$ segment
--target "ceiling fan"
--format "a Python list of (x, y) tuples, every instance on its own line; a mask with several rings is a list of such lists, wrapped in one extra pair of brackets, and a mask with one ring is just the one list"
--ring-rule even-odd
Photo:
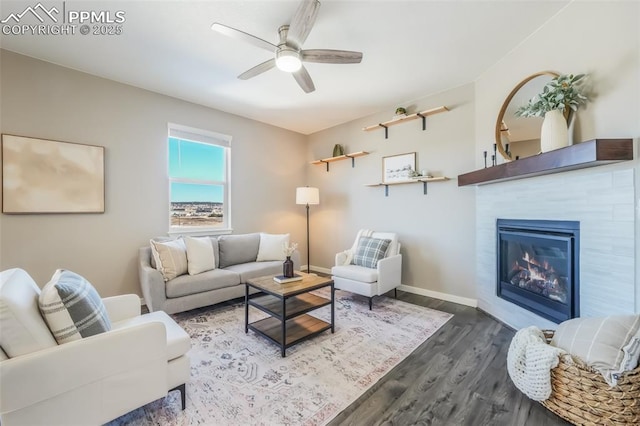
[(217, 22), (212, 25), (211, 29), (231, 38), (242, 40), (255, 46), (275, 53), (275, 57), (255, 66), (237, 77), (245, 81), (276, 67), (283, 71), (291, 73), (298, 84), (307, 93), (313, 92), (316, 88), (308, 72), (301, 62), (307, 62), (337, 64), (343, 64), (360, 63), (362, 59), (362, 52), (322, 49), (313, 49), (303, 50), (302, 45), (307, 38), (315, 22), (320, 5), (319, 0), (302, 0), (291, 21), (290, 25), (283, 25), (278, 28), (279, 43), (275, 45), (262, 39), (242, 31)]

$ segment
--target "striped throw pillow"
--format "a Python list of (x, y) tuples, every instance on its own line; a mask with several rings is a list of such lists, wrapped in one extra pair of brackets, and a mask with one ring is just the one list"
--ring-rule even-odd
[(637, 367), (640, 356), (640, 315), (621, 315), (617, 316), (572, 319), (559, 324), (550, 344), (566, 351), (575, 357), (579, 358), (588, 365), (599, 371), (610, 386), (616, 386), (620, 375)]
[(181, 237), (177, 239), (165, 242), (160, 242), (153, 240), (150, 241), (153, 256), (155, 260), (157, 270), (160, 271), (165, 282), (175, 278), (188, 272), (187, 249), (184, 241)]
[(353, 258), (353, 264), (369, 268), (376, 268), (379, 260), (384, 258), (391, 241), (392, 240), (366, 237), (361, 237), (358, 242), (357, 248)]
[(81, 276), (73, 272), (60, 269), (55, 272), (50, 282), (45, 285), (39, 297), (39, 308), (46, 323), (58, 344), (62, 344), (111, 330), (111, 324), (103, 302), (96, 290), (88, 281)]

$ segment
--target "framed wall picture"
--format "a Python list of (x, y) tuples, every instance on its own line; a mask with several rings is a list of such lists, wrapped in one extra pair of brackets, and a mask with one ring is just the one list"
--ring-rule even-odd
[(9, 214), (48, 213), (105, 213), (104, 167), (104, 147), (2, 134), (2, 212)]
[(401, 154), (392, 156), (382, 157), (382, 170), (383, 172), (382, 183), (389, 183), (407, 181), (411, 179), (412, 173), (416, 168), (416, 152)]

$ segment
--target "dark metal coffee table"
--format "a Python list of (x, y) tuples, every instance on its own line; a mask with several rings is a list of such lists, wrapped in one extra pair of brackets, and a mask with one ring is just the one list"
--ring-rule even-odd
[[(303, 280), (282, 284), (275, 282), (272, 275), (247, 280), (245, 294), (245, 334), (250, 329), (263, 336), (280, 346), (282, 358), (286, 356), (285, 350), (289, 347), (319, 334), (329, 329), (334, 333), (335, 329), (335, 293), (334, 282), (328, 277), (322, 277), (296, 272), (303, 276)], [(307, 313), (327, 305), (331, 305), (331, 324), (319, 319)], [(249, 324), (249, 305), (269, 314), (266, 318)], [(310, 292), (325, 287), (330, 287), (330, 299), (315, 295)], [(249, 294), (251, 288), (258, 290), (257, 294)]]

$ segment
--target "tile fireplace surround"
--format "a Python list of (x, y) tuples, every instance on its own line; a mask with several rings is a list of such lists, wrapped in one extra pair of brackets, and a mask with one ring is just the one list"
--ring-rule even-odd
[(617, 314), (633, 314), (635, 306), (635, 279), (634, 170), (630, 162), (624, 167), (620, 165), (599, 167), (480, 186), (476, 190), (476, 240), (477, 262), (476, 267), (478, 307), (512, 327), (518, 329), (532, 325), (542, 328), (556, 328), (556, 324), (505, 300), (498, 298), (496, 292), (496, 219), (574, 220), (580, 222), (581, 237), (580, 258), (580, 316), (587, 317)]

